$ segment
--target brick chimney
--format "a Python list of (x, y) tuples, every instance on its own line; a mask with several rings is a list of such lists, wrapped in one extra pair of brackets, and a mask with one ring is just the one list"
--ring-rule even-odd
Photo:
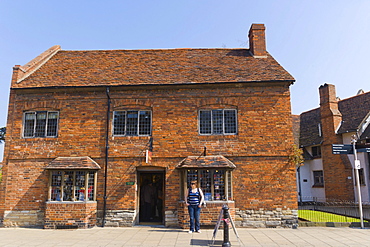
[(325, 84), (319, 87), (320, 101), (320, 106), (321, 118), (322, 124), (327, 128), (322, 131), (327, 133), (323, 135), (327, 138), (330, 136), (335, 135), (337, 129), (341, 123), (342, 119), (342, 115), (338, 108), (338, 99), (337, 101), (335, 86), (331, 84)]
[(337, 101), (335, 86), (330, 84), (325, 84), (319, 87), (320, 101), (320, 107), (323, 141), (321, 148), (321, 155), (324, 173), (325, 193), (327, 200), (334, 199), (354, 201), (353, 179), (348, 179), (352, 177), (352, 167), (347, 155), (332, 154), (332, 144), (339, 144), (343, 143), (342, 137), (336, 133), (336, 132), (340, 125), (342, 120), (342, 115), (338, 108), (338, 99)]
[(252, 24), (250, 29), (249, 32), (249, 47), (250, 51), (254, 57), (266, 57), (267, 54), (266, 49), (265, 32), (265, 28), (264, 24)]

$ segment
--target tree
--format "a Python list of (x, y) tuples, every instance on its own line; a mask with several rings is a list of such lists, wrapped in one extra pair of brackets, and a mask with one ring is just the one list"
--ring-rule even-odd
[(303, 150), (299, 148), (295, 145), (293, 145), (291, 151), (291, 153), (289, 157), (290, 162), (296, 165), (297, 169), (298, 168), (303, 165), (304, 159), (303, 154)]
[(1, 127), (0, 130), (0, 143), (5, 142), (6, 127)]

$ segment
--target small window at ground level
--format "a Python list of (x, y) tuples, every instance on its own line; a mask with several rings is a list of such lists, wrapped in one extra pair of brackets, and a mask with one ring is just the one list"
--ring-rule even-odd
[(113, 128), (113, 136), (151, 136), (151, 111), (143, 111), (130, 110), (126, 111), (114, 111)]
[(219, 109), (215, 110), (199, 110), (199, 133), (205, 135), (230, 135), (237, 134), (237, 113), (235, 109)]
[(33, 111), (31, 112), (25, 112), (24, 115), (23, 133), (23, 137), (57, 137), (57, 132), (59, 113), (55, 111)]
[(96, 179), (96, 171), (54, 171), (56, 170), (50, 172), (50, 176), (49, 201), (96, 201), (95, 195)]
[(323, 171), (321, 170), (319, 171), (313, 171), (314, 185), (312, 186), (317, 187), (322, 187), (324, 186), (324, 182)]
[(232, 190), (231, 171), (224, 169), (187, 169), (184, 175), (187, 188), (184, 189), (190, 188), (190, 181), (194, 180), (198, 181), (198, 185), (202, 190), (206, 201), (232, 200)]

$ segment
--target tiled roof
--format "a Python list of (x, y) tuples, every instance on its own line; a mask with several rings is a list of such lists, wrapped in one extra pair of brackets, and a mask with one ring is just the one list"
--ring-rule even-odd
[[(357, 130), (362, 122), (368, 115), (370, 112), (370, 92), (365, 93), (361, 94), (342, 100), (338, 101), (338, 108), (342, 115), (342, 120), (341, 125), (338, 130), (338, 134), (341, 134), (349, 132), (353, 132)], [(318, 129), (318, 125), (321, 121), (320, 120), (320, 108), (317, 108), (310, 111), (301, 114), (300, 129), (300, 146), (307, 146), (316, 145), (320, 144), (323, 139), (319, 135)], [(370, 138), (367, 133), (370, 133), (370, 124), (360, 138), (363, 139)]]
[(58, 45), (45, 55), (47, 59), (37, 59), (41, 61), (40, 66), (34, 65), (28, 72), (26, 66), (20, 66), (21, 70), (19, 76), (12, 84), (12, 88), (54, 87), (83, 86), (157, 85), (211, 83), (238, 82), (283, 81), (294, 82), (294, 78), (269, 54), (264, 58), (256, 58), (251, 55), (248, 49), (162, 49), (140, 50), (111, 50), (69, 51), (61, 50)]
[(59, 157), (50, 162), (46, 169), (64, 169), (62, 170), (71, 169), (88, 169), (97, 170), (102, 168), (93, 160), (89, 157), (85, 156), (86, 157)]
[(229, 160), (223, 156), (221, 155), (216, 155), (214, 156), (189, 156), (181, 161), (177, 166), (177, 168), (228, 168), (233, 169), (237, 167)]
[(322, 136), (319, 135), (319, 124), (321, 124), (320, 115), (320, 108), (317, 108), (310, 111), (305, 112), (300, 115), (300, 136), (299, 140), (300, 146), (306, 146), (317, 145), (321, 144), (322, 140), (323, 140)]
[(342, 122), (340, 127), (337, 133), (343, 133), (355, 131), (359, 127), (361, 123), (370, 111), (370, 91), (350, 98), (339, 101), (338, 106), (339, 110), (342, 114)]

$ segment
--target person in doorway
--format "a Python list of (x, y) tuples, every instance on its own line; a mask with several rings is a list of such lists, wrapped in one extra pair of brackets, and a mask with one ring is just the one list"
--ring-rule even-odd
[(148, 180), (145, 180), (144, 185), (142, 191), (142, 201), (144, 205), (143, 208), (143, 220), (145, 221), (149, 221), (153, 219), (152, 212), (152, 208), (154, 204), (155, 196), (155, 192), (152, 181)]
[(200, 233), (200, 214), (201, 208), (204, 203), (204, 196), (202, 190), (199, 188), (196, 180), (192, 180), (190, 184), (190, 188), (186, 191), (185, 200), (187, 207), (188, 205), (188, 209), (190, 220), (190, 228), (189, 233), (195, 232)]

